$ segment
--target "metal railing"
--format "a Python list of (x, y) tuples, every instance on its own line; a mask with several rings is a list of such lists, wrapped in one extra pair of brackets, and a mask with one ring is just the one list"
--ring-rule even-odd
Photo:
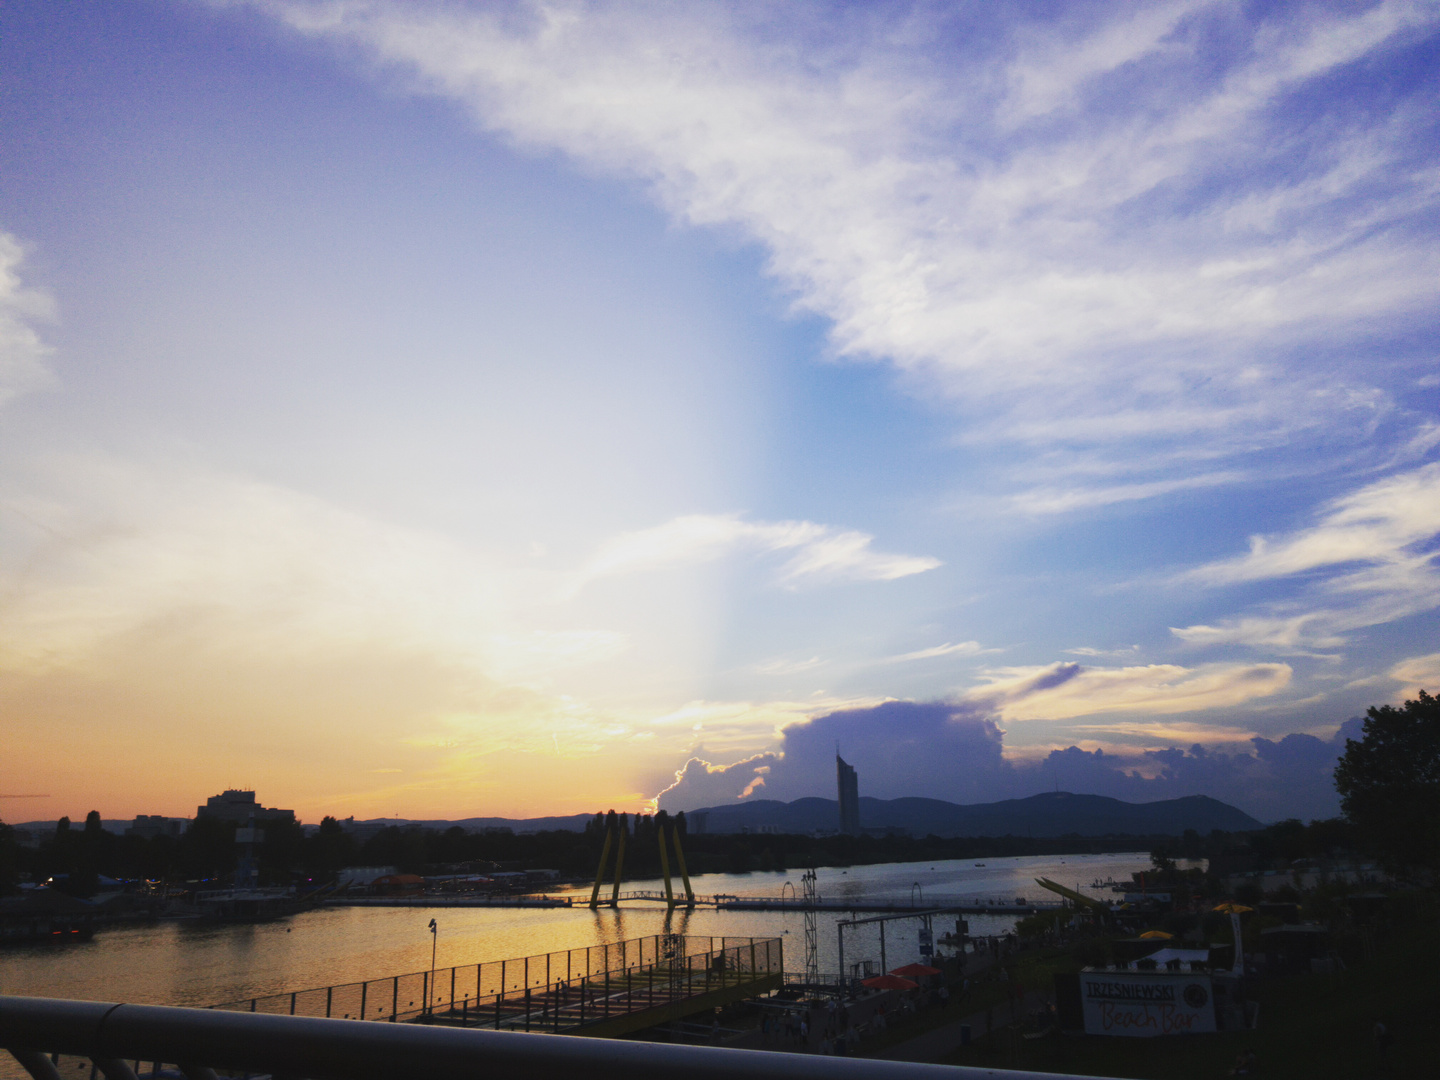
[(217, 1010), (321, 1018), (410, 1022), (418, 1020), (469, 1027), (482, 1026), (558, 1031), (664, 1004), (783, 972), (783, 947), (779, 938), (655, 935), (584, 948), (399, 975), (372, 980), (248, 998), (210, 1006)]
[(190, 1080), (216, 1080), (216, 1071), (326, 1080), (395, 1080), (408, 1077), (440, 1078), (513, 1075), (531, 1080), (612, 1080), (683, 1076), (688, 1080), (1056, 1080), (1067, 1080), (1061, 1075), (679, 1045), (493, 1031), (21, 997), (0, 997), (0, 1046), (10, 1051), (35, 1080), (57, 1080), (62, 1075), (50, 1055), (88, 1058), (108, 1080), (160, 1075), (169, 1064)]

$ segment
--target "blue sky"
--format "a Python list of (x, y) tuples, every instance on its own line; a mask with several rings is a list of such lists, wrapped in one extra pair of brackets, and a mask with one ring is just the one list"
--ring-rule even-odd
[(1066, 785), (1134, 798), (1212, 792), (1264, 817), (1334, 812), (1326, 774), (1349, 717), (1439, 682), (1440, 366), (1436, 364), (1438, 7), (1433, 3), (1026, 5), (294, 3), (7, 4), (0, 26), (0, 712), (9, 733), (0, 789), (51, 793), (6, 814), (179, 812), (227, 785), (308, 814), (517, 815), (752, 798), (825, 794), (822, 742), (840, 740), (868, 795), (990, 799)]

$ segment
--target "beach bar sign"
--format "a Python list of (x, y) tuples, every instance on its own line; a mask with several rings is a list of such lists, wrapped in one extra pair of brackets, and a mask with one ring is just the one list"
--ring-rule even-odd
[(1080, 974), (1080, 983), (1085, 1032), (1089, 1034), (1140, 1037), (1216, 1032), (1216, 1025), (1211, 981), (1208, 975), (1163, 972), (1149, 973), (1087, 971)]

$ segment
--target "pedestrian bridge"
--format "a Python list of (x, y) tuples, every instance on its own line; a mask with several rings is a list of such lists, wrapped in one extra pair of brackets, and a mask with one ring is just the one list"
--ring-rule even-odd
[(244, 999), (210, 1007), (216, 1010), (324, 1018), (416, 1023), (471, 1028), (611, 1036), (627, 1034), (780, 988), (783, 983), (783, 952), (780, 938), (716, 937), (664, 934), (577, 949)]
[[(713, 907), (719, 910), (777, 911), (806, 911), (848, 913), (929, 913), (939, 910), (964, 914), (988, 914), (1021, 916), (1047, 910), (1056, 910), (1066, 905), (1061, 901), (1028, 899), (1024, 897), (932, 897), (906, 900), (852, 896), (839, 899), (809, 899), (801, 895), (753, 896), (716, 894), (708, 896), (696, 896), (692, 906)], [(674, 903), (666, 893), (652, 890), (634, 890), (618, 893), (618, 901), (646, 901)], [(682, 900), (679, 906), (688, 906)]]

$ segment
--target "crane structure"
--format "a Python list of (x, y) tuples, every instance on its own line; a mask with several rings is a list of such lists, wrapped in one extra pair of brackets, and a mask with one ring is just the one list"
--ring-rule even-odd
[(813, 867), (808, 869), (802, 877), (806, 983), (813, 985), (819, 983), (818, 962), (818, 935), (817, 912), (818, 897), (816, 872)]

